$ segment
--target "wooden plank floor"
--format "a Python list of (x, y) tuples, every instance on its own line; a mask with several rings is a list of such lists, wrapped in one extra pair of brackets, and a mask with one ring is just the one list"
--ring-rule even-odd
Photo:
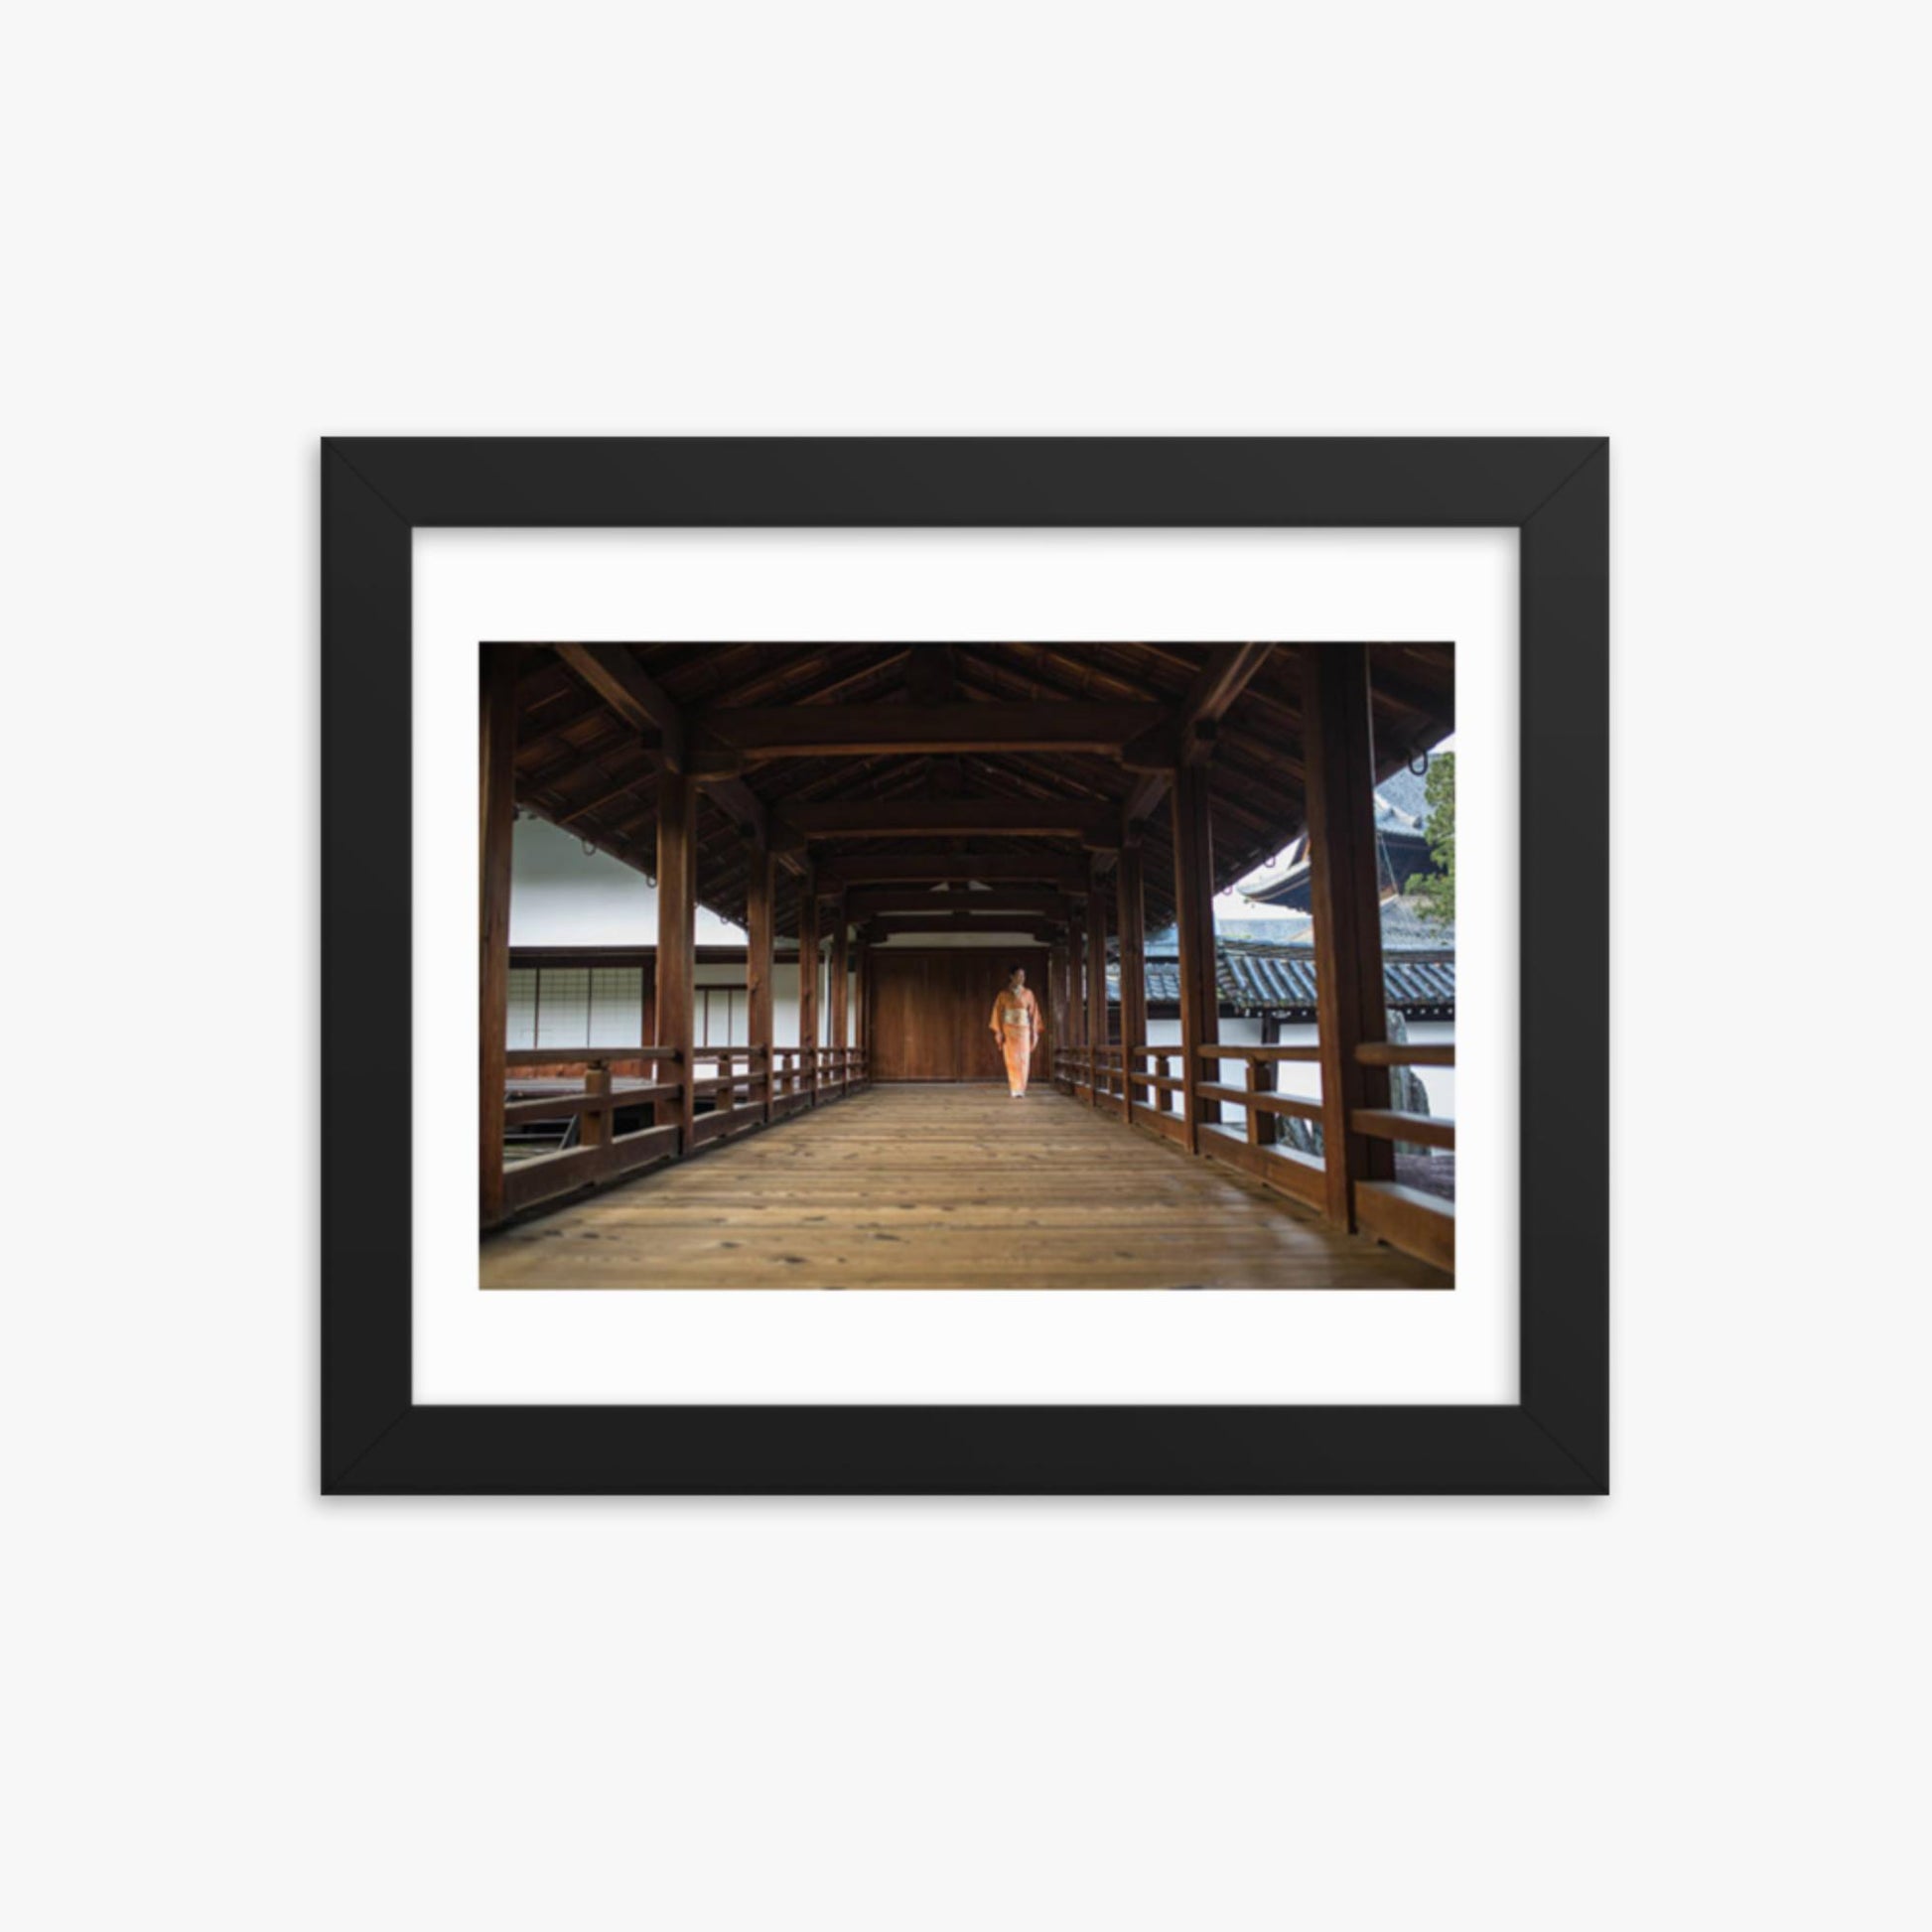
[(923, 1288), (927, 1289), (1129, 1288), (1349, 1289), (1452, 1287), (1450, 1276), (1365, 1239), (1335, 1235), (1280, 1196), (1218, 1166), (1188, 1157), (1045, 1087), (1015, 1103), (1002, 1086), (881, 1086), (494, 1235), (482, 1245), (482, 1286), (490, 1289)]

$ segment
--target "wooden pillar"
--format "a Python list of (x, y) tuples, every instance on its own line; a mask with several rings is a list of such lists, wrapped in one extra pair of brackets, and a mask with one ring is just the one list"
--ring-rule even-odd
[(663, 769), (659, 772), (657, 796), (657, 1043), (677, 1051), (678, 1098), (656, 1103), (653, 1116), (658, 1124), (679, 1127), (678, 1153), (690, 1153), (695, 1112), (695, 1029), (696, 786), (689, 774)]
[(504, 1150), (507, 1062), (508, 939), (514, 810), (515, 691), (516, 654), (504, 646), (484, 646), (482, 653), (480, 794), (480, 1219), (485, 1227), (501, 1219), (504, 1212)]
[(1128, 1075), (1126, 1082), (1126, 1117), (1131, 1125), (1137, 1106), (1145, 1103), (1148, 1089), (1136, 1087), (1132, 1078), (1135, 1062), (1125, 1056), (1133, 1049), (1146, 1045), (1148, 1030), (1146, 992), (1144, 881), (1142, 851), (1138, 844), (1130, 844), (1121, 852), (1118, 864), (1118, 896), (1117, 918), (1121, 993), (1121, 1042)]
[(838, 1051), (842, 1094), (846, 1087), (844, 1050), (850, 1043), (849, 951), (849, 927), (845, 896), (842, 890), (834, 898), (834, 922), (828, 979), (830, 1012), (829, 1044)]
[(1067, 986), (1066, 1005), (1067, 1044), (1074, 1053), (1082, 1053), (1089, 1043), (1086, 1009), (1084, 957), (1084, 906), (1077, 897), (1073, 901), (1067, 936)]
[(868, 1079), (870, 1072), (870, 1016), (869, 1007), (870, 975), (870, 946), (862, 937), (855, 942), (853, 962), (854, 992), (854, 1046), (865, 1055), (864, 1070)]
[(761, 1055), (751, 1063), (755, 1079), (761, 1065), (763, 1078), (762, 1121), (770, 1124), (775, 1080), (772, 977), (774, 908), (774, 862), (768, 848), (754, 844), (750, 850), (747, 903), (748, 956), (748, 1040), (755, 1052)]
[(799, 1031), (800, 1064), (809, 1105), (816, 1106), (818, 1079), (818, 971), (819, 949), (817, 889), (814, 875), (808, 870), (799, 887)]
[[(1250, 1142), (1272, 1147), (1281, 1141), (1282, 1116), (1250, 1110)], [(1251, 1083), (1259, 1092), (1274, 1094), (1280, 1091), (1281, 1062), (1273, 1060), (1249, 1063), (1256, 1076)], [(1264, 1015), (1261, 1022), (1262, 1044), (1269, 1046), (1279, 1045), (1281, 1040), (1281, 1024), (1279, 1015)]]
[(1218, 1040), (1218, 997), (1214, 938), (1212, 838), (1207, 771), (1199, 764), (1183, 763), (1175, 771), (1171, 797), (1179, 974), (1180, 1058), (1187, 1147), (1192, 1154), (1200, 1151), (1204, 1108), (1195, 1087), (1208, 1075), (1199, 1048)]
[(1063, 989), (1064, 955), (1062, 942), (1055, 936), (1048, 951), (1046, 999), (1046, 1059), (1049, 1082), (1058, 1083), (1057, 1054), (1064, 1040), (1063, 1026)]
[(1098, 1108), (1103, 1084), (1103, 1064), (1098, 1051), (1110, 1043), (1106, 975), (1106, 947), (1107, 925), (1104, 889), (1096, 878), (1088, 897), (1088, 1010), (1089, 1045), (1096, 1050), (1092, 1065), (1091, 1103)]
[(1359, 645), (1303, 645), (1300, 650), (1324, 1155), (1326, 1216), (1339, 1227), (1354, 1228), (1354, 1181), (1393, 1176), (1393, 1145), (1352, 1132), (1349, 1119), (1354, 1110), (1389, 1106), (1388, 1070), (1362, 1066), (1355, 1056), (1359, 1043), (1384, 1039), (1386, 1029), (1377, 861), (1373, 813), (1373, 748), (1367, 651)]

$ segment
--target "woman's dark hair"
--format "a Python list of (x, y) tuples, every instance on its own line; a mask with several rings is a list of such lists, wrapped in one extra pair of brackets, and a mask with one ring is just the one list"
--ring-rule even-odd
[(1025, 968), (1023, 962), (1014, 962), (1010, 964), (1009, 971), (1010, 978), (1014, 975), (1024, 972)]

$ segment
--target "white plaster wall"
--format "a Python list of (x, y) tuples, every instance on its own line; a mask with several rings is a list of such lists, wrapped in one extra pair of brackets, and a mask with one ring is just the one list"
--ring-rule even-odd
[[(519, 816), (513, 834), (509, 942), (512, 947), (583, 945), (655, 945), (657, 940), (657, 890), (642, 874), (605, 853), (585, 850), (583, 842), (543, 820)], [(745, 943), (748, 934), (703, 905), (702, 898), (696, 916), (696, 940), (699, 945)]]

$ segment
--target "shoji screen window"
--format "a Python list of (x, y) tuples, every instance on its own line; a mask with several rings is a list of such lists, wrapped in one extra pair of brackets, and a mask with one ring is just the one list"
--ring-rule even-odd
[(591, 974), (588, 968), (546, 967), (539, 969), (536, 1010), (536, 1044), (537, 1048), (580, 1049), (591, 1043), (589, 1031)]
[(512, 968), (509, 975), (508, 1045), (512, 1048), (534, 1048), (564, 1051), (598, 1047), (636, 1046), (642, 1044), (641, 1005), (643, 978), (641, 967), (587, 967), (545, 965)]
[(591, 970), (589, 1001), (589, 1044), (595, 1046), (636, 1046), (642, 1044), (641, 1022), (642, 972), (638, 967), (598, 967)]
[(701, 987), (695, 990), (697, 1006), (695, 1016), (696, 1043), (702, 1046), (749, 1045), (748, 995), (743, 988)]

